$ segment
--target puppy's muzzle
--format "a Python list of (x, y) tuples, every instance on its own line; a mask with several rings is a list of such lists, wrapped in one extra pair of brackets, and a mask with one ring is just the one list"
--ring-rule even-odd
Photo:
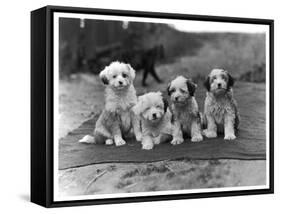
[(180, 96), (174, 96), (176, 97), (172, 98), (172, 101), (176, 104), (184, 104), (186, 102), (187, 98), (184, 98)]
[(162, 116), (160, 114), (156, 113), (152, 113), (148, 119), (149, 120), (152, 122), (156, 122), (159, 121)]
[(123, 81), (119, 80), (116, 85), (115, 87), (118, 89), (122, 89), (127, 88), (128, 85)]

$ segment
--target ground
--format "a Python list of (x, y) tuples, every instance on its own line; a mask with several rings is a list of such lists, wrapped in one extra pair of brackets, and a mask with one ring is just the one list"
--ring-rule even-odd
[[(88, 166), (68, 169), (59, 171), (59, 195), (63, 196), (93, 194), (107, 193), (136, 192), (163, 190), (190, 189), (199, 188), (228, 187), (254, 185), (262, 185), (266, 183), (266, 164), (264, 160), (249, 161), (239, 160), (220, 159), (218, 160), (193, 160), (171, 161), (163, 161), (151, 163), (141, 163), (137, 164), (129, 163), (120, 163), (96, 164)], [(72, 75), (70, 79), (65, 79), (60, 81), (59, 90), (59, 96), (60, 102), (59, 106), (60, 118), (59, 134), (60, 138), (66, 136), (68, 132), (76, 128), (82, 123), (90, 118), (95, 112), (100, 111), (103, 107), (104, 93), (103, 95), (104, 88), (97, 76), (86, 74), (80, 74), (78, 75)], [(141, 73), (138, 73), (135, 82), (135, 86), (140, 94), (147, 91), (162, 90), (167, 86), (167, 82), (172, 76), (176, 76), (175, 67), (181, 67), (181, 62), (179, 61), (172, 64), (158, 66), (157, 70), (165, 81), (163, 84), (155, 84), (152, 79), (149, 79), (150, 87), (143, 88), (141, 85)]]

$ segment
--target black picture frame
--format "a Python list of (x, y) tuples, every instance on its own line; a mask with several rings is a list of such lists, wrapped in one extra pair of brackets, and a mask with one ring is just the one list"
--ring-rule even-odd
[[(244, 195), (265, 194), (274, 193), (274, 21), (267, 19), (260, 19), (214, 16), (192, 15), (151, 12), (99, 9), (71, 7), (53, 6), (47, 6), (31, 12), (31, 201), (45, 207), (53, 207), (106, 204), (153, 201), (186, 199), (193, 198), (219, 197)], [(68, 201), (54, 201), (53, 194), (54, 185), (53, 180), (53, 133), (54, 123), (53, 114), (54, 94), (53, 71), (53, 20), (55, 12), (90, 14), (95, 14), (157, 18), (178, 19), (202, 21), (223, 22), (257, 24), (269, 25), (270, 31), (269, 55), (270, 61), (270, 121), (270, 146), (269, 163), (270, 181), (269, 179), (270, 188), (265, 189), (230, 191), (201, 193), (149, 196), (108, 199), (103, 199)]]

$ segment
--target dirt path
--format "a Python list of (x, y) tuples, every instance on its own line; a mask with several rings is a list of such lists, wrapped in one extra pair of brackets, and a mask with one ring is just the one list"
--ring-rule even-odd
[(104, 97), (103, 96), (104, 87), (96, 76), (86, 75), (75, 75), (69, 80), (61, 80), (59, 86), (59, 123), (59, 137), (61, 138), (67, 135), (67, 133), (76, 128), (83, 122), (91, 117), (93, 113), (101, 110), (102, 109)]
[(182, 161), (164, 161), (148, 164), (97, 164), (73, 169), (61, 170), (59, 174), (60, 196), (69, 196), (91, 194), (116, 193), (141, 192), (167, 190), (198, 189), (196, 188), (209, 188), (228, 187), (254, 185), (263, 185), (265, 181), (265, 161), (251, 161), (229, 160), (212, 160), (208, 161), (202, 160), (186, 160)]

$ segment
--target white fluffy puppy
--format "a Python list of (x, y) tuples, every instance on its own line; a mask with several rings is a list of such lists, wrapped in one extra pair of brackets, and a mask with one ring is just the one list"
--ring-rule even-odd
[(233, 92), (232, 88), (234, 84), (234, 80), (228, 72), (222, 69), (213, 69), (206, 80), (204, 84), (207, 90), (204, 108), (204, 114), (207, 124), (207, 129), (203, 131), (204, 135), (209, 138), (213, 138), (217, 137), (217, 132), (224, 132), (224, 140), (231, 140), (236, 139), (235, 132), (238, 128), (239, 120), (239, 115), (237, 107), (237, 103), (233, 96)]
[(201, 122), (200, 115), (197, 102), (194, 95), (197, 85), (190, 80), (182, 76), (179, 76), (173, 80), (169, 85), (167, 89), (169, 95), (172, 103), (172, 112), (174, 120), (174, 125), (177, 131), (178, 138), (183, 139), (183, 134), (190, 136), (192, 142), (198, 142), (203, 140), (201, 132)]
[(100, 78), (106, 87), (105, 92), (105, 107), (98, 119), (94, 131), (93, 136), (87, 135), (82, 139), (78, 142), (93, 143), (102, 143), (111, 144), (115, 143), (117, 147), (123, 145), (126, 143), (121, 135), (128, 134), (133, 129), (136, 137), (139, 142), (141, 139), (140, 124), (137, 118), (133, 113), (132, 108), (137, 102), (137, 98), (135, 89), (133, 85), (133, 81), (135, 77), (135, 70), (128, 64), (122, 63), (117, 61), (112, 63), (108, 66), (106, 66), (104, 70), (100, 72)]
[(140, 117), (142, 133), (142, 148), (148, 150), (152, 149), (155, 144), (159, 144), (162, 136), (166, 134), (167, 135), (173, 135), (172, 144), (179, 144), (182, 139), (178, 139), (177, 136), (174, 136), (174, 128), (171, 122), (172, 118), (172, 115), (168, 107), (168, 102), (163, 97), (161, 92), (150, 92), (139, 97), (137, 104), (133, 108), (133, 112)]

